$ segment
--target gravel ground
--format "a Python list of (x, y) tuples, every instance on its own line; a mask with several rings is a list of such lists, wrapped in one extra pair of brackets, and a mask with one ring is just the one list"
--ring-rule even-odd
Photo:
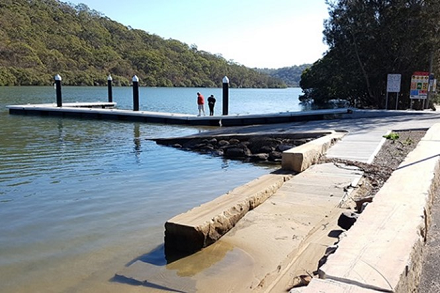
[[(374, 196), (384, 184), (394, 170), (396, 170), (401, 163), (416, 146), (426, 133), (424, 130), (418, 130), (416, 131), (397, 131), (392, 133), (383, 145), (373, 161), (371, 169), (365, 176), (370, 187), (370, 196)], [(397, 134), (398, 138), (392, 140), (392, 135), (393, 133)]]

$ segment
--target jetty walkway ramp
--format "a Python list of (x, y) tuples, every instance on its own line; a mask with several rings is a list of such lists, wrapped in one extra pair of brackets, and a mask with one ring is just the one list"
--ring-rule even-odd
[[(401, 165), (350, 229), (346, 232), (337, 225), (337, 220), (341, 213), (347, 210), (344, 204), (362, 176), (362, 172), (353, 166), (340, 166), (330, 163), (313, 165), (301, 173), (295, 174), (257, 207), (247, 212), (234, 227), (213, 244), (189, 256), (160, 267), (139, 260), (116, 274), (119, 278), (132, 280), (149, 288), (153, 292), (243, 292), (350, 292), (408, 292), (416, 289), (420, 275), (420, 259), (429, 224), (431, 196), (439, 177), (440, 124), (440, 114), (429, 112), (418, 113), (408, 112), (403, 115), (391, 116), (384, 111), (366, 118), (364, 112), (353, 118), (322, 121), (314, 121), (220, 129), (213, 131), (212, 135), (224, 133), (250, 134), (280, 133), (334, 130), (346, 132), (345, 136), (325, 152), (330, 157), (370, 163), (383, 142), (383, 136), (393, 130), (430, 129), (415, 149)], [(291, 288), (303, 280), (298, 276), (306, 277), (317, 270), (321, 278), (314, 277), (307, 287)], [(318, 263), (329, 249), (336, 250), (318, 270)]]
[(116, 103), (112, 102), (99, 102), (85, 103), (80, 102), (76, 103), (66, 103), (59, 107), (55, 104), (37, 104), (15, 105), (8, 105), (9, 113), (16, 115), (29, 115), (52, 116), (89, 119), (131, 121), (140, 122), (166, 124), (189, 125), (214, 126), (238, 126), (260, 124), (284, 123), (289, 122), (300, 121), (321, 120), (339, 118), (343, 115), (353, 112), (349, 109), (345, 108), (307, 111), (285, 112), (258, 114), (239, 114), (208, 116), (198, 116), (190, 114), (146, 111), (135, 111), (115, 108)]

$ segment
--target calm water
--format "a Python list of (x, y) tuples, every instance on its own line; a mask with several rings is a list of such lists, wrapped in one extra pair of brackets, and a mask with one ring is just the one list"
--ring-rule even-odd
[[(155, 249), (163, 243), (164, 222), (173, 216), (218, 196), (261, 175), (271, 172), (278, 167), (250, 164), (202, 155), (157, 145), (145, 138), (179, 136), (206, 131), (210, 128), (109, 121), (67, 119), (52, 117), (9, 115), (4, 105), (30, 103), (55, 103), (55, 90), (51, 87), (0, 87), (0, 292), (145, 292), (149, 289), (110, 281), (116, 272), (123, 270), (130, 262), (155, 250), (158, 264), (163, 264), (161, 249)], [(282, 112), (300, 110), (298, 102), (299, 89), (264, 90), (246, 89), (230, 89), (230, 114)], [(206, 97), (213, 93), (217, 98), (216, 113), (221, 113), (221, 89), (155, 88), (140, 88), (140, 108), (143, 110), (197, 114), (196, 92), (201, 91)], [(106, 100), (107, 92), (105, 87), (63, 87), (63, 102)], [(132, 88), (114, 88), (113, 95), (120, 109), (132, 109)]]

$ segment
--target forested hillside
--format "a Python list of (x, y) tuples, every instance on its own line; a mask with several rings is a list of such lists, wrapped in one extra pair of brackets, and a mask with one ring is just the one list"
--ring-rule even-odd
[(297, 65), (289, 67), (285, 67), (277, 69), (270, 69), (266, 68), (262, 69), (257, 69), (259, 72), (267, 74), (275, 78), (278, 78), (284, 81), (287, 85), (287, 86), (294, 87), (298, 87), (301, 79), (301, 76), (304, 70), (312, 66), (310, 65), (312, 64), (305, 64), (301, 65)]
[(153, 86), (198, 87), (220, 87), (224, 76), (229, 76), (231, 87), (285, 87), (285, 82), (241, 65), (230, 62), (219, 56), (198, 50), (195, 45), (190, 46), (177, 40), (170, 39), (166, 40), (156, 35), (128, 27), (114, 21), (94, 10), (89, 9), (85, 4), (74, 6), (55, 0), (0, 0), (0, 85), (52, 85), (54, 75), (60, 74), (65, 85), (105, 85), (108, 74), (111, 74), (116, 85), (130, 85), (132, 76), (136, 74), (140, 79), (141, 85)]

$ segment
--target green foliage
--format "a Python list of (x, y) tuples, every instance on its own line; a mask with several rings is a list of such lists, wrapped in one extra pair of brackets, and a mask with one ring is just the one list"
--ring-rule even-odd
[(387, 135), (382, 136), (387, 139), (391, 140), (392, 143), (398, 142), (401, 146), (408, 146), (413, 144), (414, 142), (414, 140), (412, 138), (408, 136), (403, 142), (399, 140), (400, 137), (398, 133), (394, 132), (392, 132)]
[(394, 132), (391, 132), (390, 134), (382, 136), (385, 138), (393, 141), (393, 142), (399, 139), (399, 134)]
[(74, 6), (55, 0), (0, 0), (0, 85), (49, 85), (53, 83), (53, 75), (61, 74), (65, 85), (105, 85), (107, 76), (111, 74), (116, 85), (130, 85), (131, 77), (136, 74), (140, 79), (140, 85), (164, 87), (221, 87), (223, 78), (226, 74), (230, 80), (231, 87), (254, 87), (258, 88), (275, 87), (286, 87), (285, 83), (278, 78), (271, 77), (246, 67), (227, 61), (222, 57), (198, 50), (196, 46), (190, 46), (177, 40), (170, 39), (166, 40), (156, 35), (122, 25), (89, 8), (83, 4)]
[(311, 100), (320, 103), (339, 98), (347, 100), (352, 106), (363, 107), (383, 108), (385, 104), (387, 73), (398, 73), (402, 75), (401, 91), (399, 96), (400, 108), (408, 107), (411, 74), (416, 71), (429, 71), (430, 54), (434, 53), (434, 60), (433, 73), (439, 73), (440, 41), (440, 2), (436, 0), (405, 0), (401, 1), (391, 0), (355, 0), (351, 1), (343, 0), (328, 0), (330, 18), (325, 22), (324, 38), (330, 48), (323, 58), (314, 63), (311, 68), (303, 72), (300, 85), (304, 92), (303, 100)]
[(277, 69), (270, 69), (266, 68), (262, 69), (255, 69), (258, 71), (262, 73), (270, 75), (271, 77), (280, 79), (285, 82), (287, 86), (294, 87), (298, 87), (300, 83), (302, 73), (312, 65), (310, 64), (305, 64), (301, 65), (298, 65), (290, 67), (285, 67)]
[(410, 145), (414, 143), (413, 139), (412, 139), (409, 137), (407, 137), (403, 143), (403, 144), (408, 145)]

